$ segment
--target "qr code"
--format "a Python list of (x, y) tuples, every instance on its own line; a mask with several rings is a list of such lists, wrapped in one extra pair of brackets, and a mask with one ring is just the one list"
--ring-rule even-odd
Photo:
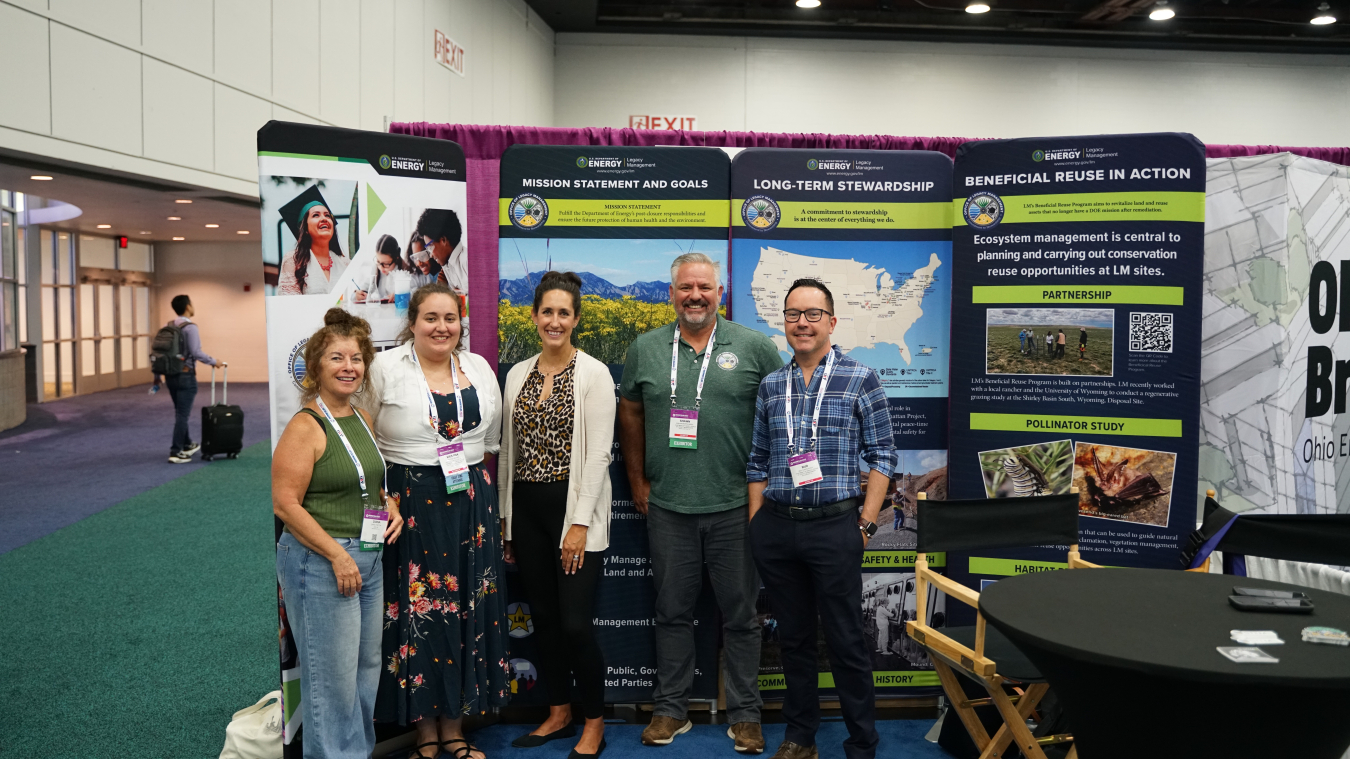
[(1129, 350), (1133, 352), (1152, 352), (1171, 353), (1173, 345), (1173, 314), (1167, 313), (1131, 312), (1130, 317), (1129, 336)]

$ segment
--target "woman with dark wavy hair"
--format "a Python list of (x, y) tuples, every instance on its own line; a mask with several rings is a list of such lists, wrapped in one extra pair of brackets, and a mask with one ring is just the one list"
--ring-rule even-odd
[(349, 262), (340, 247), (337, 237), (337, 223), (331, 211), (322, 201), (314, 200), (305, 205), (299, 215), (299, 230), (295, 249), (282, 260), (278, 285), (278, 294), (285, 295), (322, 294), (332, 292), (334, 283), (339, 279)]

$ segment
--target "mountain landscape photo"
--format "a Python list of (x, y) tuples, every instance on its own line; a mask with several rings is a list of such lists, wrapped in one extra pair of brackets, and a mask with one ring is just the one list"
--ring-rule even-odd
[[(624, 286), (618, 286), (599, 276), (589, 272), (577, 272), (583, 283), (582, 294), (617, 300), (627, 295), (643, 303), (665, 303), (669, 301), (669, 283), (660, 281), (640, 281)], [(499, 279), (500, 299), (513, 304), (532, 304), (534, 291), (543, 272), (531, 272), (528, 276), (515, 279)]]

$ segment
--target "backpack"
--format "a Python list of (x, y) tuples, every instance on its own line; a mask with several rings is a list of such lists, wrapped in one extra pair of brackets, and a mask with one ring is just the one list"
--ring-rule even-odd
[(151, 345), (150, 366), (152, 373), (166, 376), (183, 373), (187, 363), (184, 353), (185, 340), (182, 328), (173, 324), (168, 324), (160, 329), (155, 335)]

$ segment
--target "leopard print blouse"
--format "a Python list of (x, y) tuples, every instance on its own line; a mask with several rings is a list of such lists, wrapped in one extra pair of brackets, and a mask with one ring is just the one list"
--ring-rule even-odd
[(518, 446), (514, 469), (515, 480), (527, 482), (553, 482), (569, 479), (575, 403), (573, 390), (576, 358), (575, 354), (567, 367), (553, 378), (552, 392), (542, 404), (538, 402), (543, 390), (544, 377), (537, 367), (530, 372), (519, 394), (513, 414), (513, 427)]

